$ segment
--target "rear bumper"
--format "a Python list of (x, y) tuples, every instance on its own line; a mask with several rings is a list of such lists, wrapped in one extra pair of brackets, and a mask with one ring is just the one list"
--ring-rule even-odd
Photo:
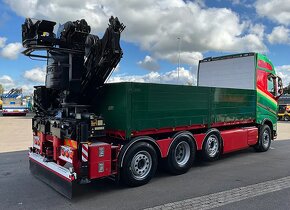
[(32, 152), (29, 152), (30, 172), (35, 176), (66, 197), (70, 199), (72, 198), (75, 186), (77, 183), (77, 179), (76, 181), (77, 176), (75, 172), (71, 173), (68, 169), (58, 165), (56, 163), (52, 162), (45, 162), (43, 157), (42, 156)]

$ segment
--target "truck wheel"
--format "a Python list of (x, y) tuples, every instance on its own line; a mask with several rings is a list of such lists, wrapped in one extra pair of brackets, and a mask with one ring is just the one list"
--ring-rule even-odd
[(203, 158), (208, 161), (214, 161), (218, 159), (221, 153), (221, 141), (220, 137), (217, 133), (213, 132), (213, 133), (208, 134), (205, 139), (203, 144), (202, 153)]
[(265, 124), (260, 128), (259, 133), (259, 137), (257, 145), (254, 147), (256, 151), (260, 152), (264, 152), (266, 151), (270, 148), (272, 136), (271, 138), (271, 130), (269, 126)]
[(149, 182), (154, 175), (156, 171), (157, 167), (157, 155), (155, 150), (151, 144), (144, 142), (139, 142), (141, 143), (137, 143), (130, 148), (125, 156), (123, 166), (121, 170), (121, 178), (124, 184), (134, 187), (143, 185)]
[(290, 117), (287, 115), (285, 115), (285, 119), (284, 117), (285, 121), (289, 121), (290, 119)]
[(185, 173), (191, 168), (194, 162), (194, 160), (196, 152), (196, 148), (193, 139), (187, 135), (183, 135), (177, 138), (172, 144), (169, 151), (166, 161), (166, 169), (171, 173), (177, 175)]

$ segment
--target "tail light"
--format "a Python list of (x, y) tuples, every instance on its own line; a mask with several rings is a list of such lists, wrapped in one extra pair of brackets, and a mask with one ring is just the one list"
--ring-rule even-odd
[(74, 158), (74, 151), (75, 149), (71, 147), (67, 146), (61, 146), (60, 149), (59, 158), (67, 162), (72, 163)]

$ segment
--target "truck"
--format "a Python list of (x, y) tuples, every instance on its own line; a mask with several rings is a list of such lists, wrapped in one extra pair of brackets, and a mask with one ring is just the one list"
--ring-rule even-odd
[(290, 96), (288, 94), (284, 94), (286, 95), (281, 96), (278, 101), (278, 120), (289, 121), (290, 119)]
[(23, 98), (22, 89), (14, 88), (7, 93), (2, 95), (2, 115), (5, 116), (24, 116), (27, 114), (28, 110), (27, 106), (23, 103)]
[[(53, 34), (55, 22), (44, 20), (32, 20), (27, 18), (22, 26), (22, 43), (25, 48), (24, 55), (47, 59), (47, 67), (46, 82), (44, 86), (35, 86), (34, 97), (34, 109), (36, 113), (32, 120), (33, 144), (29, 149), (30, 172), (68, 198), (72, 198), (79, 186), (97, 179), (109, 178), (132, 187), (144, 185), (154, 177), (158, 164), (163, 166), (169, 173), (177, 175), (184, 174), (191, 168), (198, 153), (207, 161), (214, 161), (224, 154), (251, 147), (260, 152), (266, 152), (277, 135), (277, 101), (283, 90), (282, 80), (276, 73), (272, 62), (264, 55), (253, 52), (206, 58), (198, 62), (197, 86), (130, 82), (112, 83), (106, 82), (124, 54), (120, 45), (120, 36), (125, 27), (117, 18), (111, 17), (103, 38), (90, 34), (90, 27), (85, 20), (69, 21), (59, 29), (59, 35)], [(47, 55), (38, 52), (45, 51)]]

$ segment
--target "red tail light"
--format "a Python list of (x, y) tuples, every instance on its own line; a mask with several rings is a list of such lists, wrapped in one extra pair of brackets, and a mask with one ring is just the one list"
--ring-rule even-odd
[(60, 159), (70, 163), (72, 163), (74, 158), (73, 159), (74, 155), (74, 149), (72, 147), (66, 146), (65, 147), (64, 145), (60, 147), (60, 152), (59, 157)]

